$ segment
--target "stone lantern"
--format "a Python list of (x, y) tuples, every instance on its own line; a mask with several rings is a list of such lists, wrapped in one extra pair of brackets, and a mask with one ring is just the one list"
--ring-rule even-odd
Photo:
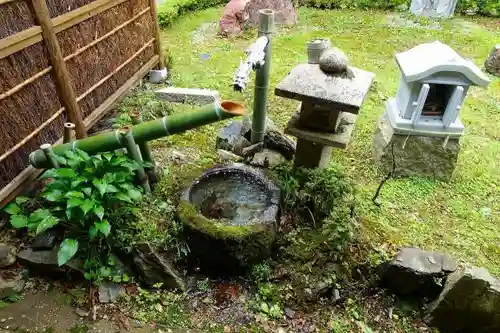
[(387, 169), (391, 168), (394, 158), (398, 168), (395, 174), (408, 176), (413, 175), (428, 176), (444, 180), (449, 179), (454, 169), (460, 148), (459, 139), (463, 134), (464, 126), (460, 120), (459, 114), (470, 86), (487, 86), (490, 81), (474, 63), (463, 58), (448, 46), (438, 42), (422, 44), (404, 52), (396, 54), (396, 60), (401, 72), (401, 79), (396, 97), (390, 98), (386, 104), (386, 112), (379, 122), (379, 127), (374, 140), (374, 157)]
[(319, 168), (328, 167), (331, 155), (332, 148), (338, 148), (345, 149), (349, 143), (357, 116), (374, 78), (374, 74), (357, 68), (346, 66), (344, 70), (335, 73), (327, 72), (321, 68), (320, 64), (311, 62), (307, 64), (301, 64), (292, 69), (289, 75), (280, 82), (275, 89), (275, 95), (300, 101), (299, 109), (293, 114), (284, 133), (298, 137), (295, 159), (294, 163), (295, 167)]

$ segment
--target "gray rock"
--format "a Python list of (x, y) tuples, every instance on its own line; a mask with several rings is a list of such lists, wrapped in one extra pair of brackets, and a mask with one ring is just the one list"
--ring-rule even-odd
[(325, 72), (334, 74), (345, 73), (348, 69), (348, 59), (344, 52), (337, 48), (331, 48), (324, 51), (321, 56), (319, 60), (319, 65), (321, 69)]
[(3, 299), (10, 296), (20, 293), (23, 289), (25, 284), (24, 280), (20, 274), (17, 275), (16, 274), (13, 278), (7, 279), (6, 279), (0, 276), (0, 299)]
[(239, 162), (243, 161), (243, 158), (231, 152), (225, 150), (219, 149), (218, 150), (218, 154), (222, 162), (223, 161), (224, 163), (231, 162)]
[(486, 71), (492, 74), (500, 77), (500, 44), (499, 44), (494, 47), (489, 56), (485, 62), (485, 67)]
[(35, 237), (30, 245), (32, 249), (37, 251), (42, 250), (49, 250), (53, 249), (56, 244), (59, 233), (55, 230), (48, 230), (40, 234)]
[(500, 332), (500, 281), (483, 268), (461, 266), (453, 273), (449, 275), (445, 284), (444, 289), (437, 300), (429, 306), (429, 320), (431, 324), (439, 328), (442, 333), (493, 333)]
[(229, 151), (232, 151), (242, 135), (241, 135), (243, 124), (241, 120), (237, 120), (231, 122), (220, 130), (218, 136), (216, 140), (216, 148)]
[[(250, 140), (253, 117), (253, 114), (249, 114), (251, 115), (248, 115), (243, 118), (242, 125), (240, 133), (241, 135), (246, 137)], [(266, 117), (266, 130), (272, 128), (276, 128), (276, 126), (274, 122), (268, 117)]]
[(98, 289), (99, 297), (99, 302), (102, 303), (113, 303), (118, 300), (118, 299), (124, 292), (124, 291), (123, 287), (117, 284), (113, 283), (106, 282), (99, 285), (99, 291)]
[(52, 250), (46, 251), (35, 251), (30, 248), (20, 251), (17, 256), (19, 262), (32, 269), (37, 270), (44, 274), (57, 273), (62, 273), (69, 269), (83, 274), (84, 271), (82, 262), (76, 259), (72, 259), (67, 262), (63, 267), (59, 267), (57, 263), (57, 254), (60, 246), (55, 246)]
[(336, 288), (333, 290), (332, 299), (334, 303), (336, 303), (340, 302), (342, 299), (340, 292), (341, 291)]
[(225, 7), (224, 12), (219, 22), (220, 34), (227, 37), (231, 36), (235, 36), (241, 34), (244, 30), (245, 24), (248, 19), (248, 13), (244, 10), (249, 0), (230, 0)]
[(242, 156), (244, 157), (248, 157), (252, 156), (263, 149), (264, 145), (262, 142), (260, 142), (258, 143), (247, 147), (242, 150)]
[(285, 316), (290, 319), (293, 319), (295, 316), (295, 311), (290, 308), (286, 307), (284, 310)]
[(148, 243), (145, 243), (140, 245), (133, 258), (133, 263), (137, 272), (144, 282), (146, 284), (151, 287), (158, 283), (162, 283), (162, 287), (166, 288), (177, 289), (184, 291), (186, 289), (186, 285), (180, 275), (175, 268), (166, 257), (160, 254)]
[(198, 105), (203, 105), (213, 103), (219, 101), (220, 97), (218, 92), (213, 90), (190, 88), (183, 88), (169, 87), (155, 91), (156, 96), (161, 99), (174, 103), (180, 103)]
[(245, 13), (247, 13), (248, 19), (247, 23), (252, 26), (258, 26), (259, 22), (259, 11), (262, 9), (270, 9), (274, 11), (275, 15), (274, 19), (276, 24), (281, 25), (292, 25), (296, 23), (297, 19), (296, 9), (294, 7), (292, 0), (249, 0), (247, 5), (245, 8)]
[(253, 159), (250, 162), (251, 165), (259, 167), (273, 167), (283, 163), (286, 161), (285, 157), (284, 157), (278, 152), (267, 149), (262, 150), (264, 151), (258, 153), (254, 155)]
[(4, 244), (0, 244), (0, 266), (1, 268), (9, 266), (15, 263), (16, 259), (16, 248), (10, 245)]
[(281, 132), (277, 128), (273, 128), (269, 127), (271, 128), (266, 129), (266, 133), (264, 139), (264, 147), (276, 151), (282, 154), (287, 160), (292, 160), (295, 154), (296, 150), (296, 143)]
[(233, 148), (233, 153), (237, 154), (238, 155), (242, 155), (242, 150), (251, 145), (250, 141), (244, 137), (242, 136), (240, 137), (239, 137), (234, 147)]
[(373, 158), (379, 165), (379, 167), (383, 173), (387, 173), (392, 170), (393, 161), (392, 157), (394, 153), (396, 168), (394, 174), (395, 177), (407, 177), (414, 176), (425, 177), (445, 181), (450, 180), (456, 165), (461, 147), (458, 139), (449, 139), (444, 148), (445, 139), (435, 137), (399, 135), (395, 134), (389, 122), (383, 115), (378, 123), (378, 127), (373, 140), (372, 154)]
[(382, 284), (390, 289), (394, 292), (401, 295), (416, 294), (423, 296), (436, 297), (441, 292), (442, 286), (439, 281), (444, 279), (449, 274), (457, 269), (457, 264), (448, 254), (421, 250), (416, 248), (403, 248), (398, 253), (391, 261), (386, 264), (382, 278)]

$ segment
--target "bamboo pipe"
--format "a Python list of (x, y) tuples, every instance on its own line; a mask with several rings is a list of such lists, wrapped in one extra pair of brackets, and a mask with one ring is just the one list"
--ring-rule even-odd
[[(143, 142), (140, 144), (138, 144), (141, 154), (143, 161), (154, 165), (154, 162), (151, 151), (147, 142)], [(137, 111), (131, 111), (129, 115), (131, 118), (133, 126), (134, 125), (138, 125), (142, 123), (143, 123), (142, 115)]]
[(63, 143), (68, 143), (74, 140), (74, 136), (75, 124), (68, 122), (64, 124)]
[[(138, 144), (181, 132), (218, 121), (238, 116), (244, 115), (244, 108), (241, 104), (230, 101), (224, 101), (221, 103), (215, 103), (203, 106), (199, 110), (187, 113), (177, 114), (137, 125), (130, 128), (136, 144)], [(70, 143), (58, 145), (53, 147), (53, 153), (57, 155), (62, 155), (67, 150), (78, 148), (90, 154), (111, 151), (125, 147), (127, 146), (122, 140), (118, 131), (113, 131), (82, 139), (76, 140)], [(39, 149), (31, 153), (29, 157), (30, 164), (34, 167), (39, 169), (51, 167), (50, 163), (43, 151)]]
[(125, 143), (129, 157), (138, 163), (140, 167), (138, 168), (137, 173), (141, 186), (146, 194), (152, 193), (147, 176), (143, 166), (143, 161), (134, 139), (132, 132), (129, 127), (124, 127), (118, 130), (118, 131), (122, 141)]
[(56, 160), (53, 155), (53, 152), (51, 144), (42, 144), (40, 147), (40, 149), (43, 153), (47, 160), (50, 167), (53, 168), (59, 168), (60, 166), (58, 162)]
[(264, 64), (256, 70), (256, 74), (254, 100), (254, 108), (251, 135), (251, 143), (254, 144), (264, 141), (267, 112), (269, 81), (272, 52), (272, 35), (274, 28), (274, 11), (269, 9), (264, 9), (259, 12), (259, 37), (266, 36), (268, 40), (267, 44), (264, 50), (265, 54), (264, 60)]

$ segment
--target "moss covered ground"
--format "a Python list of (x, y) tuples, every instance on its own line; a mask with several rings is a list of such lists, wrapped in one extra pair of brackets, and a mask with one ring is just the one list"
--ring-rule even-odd
[[(326, 11), (301, 8), (298, 25), (288, 28), (279, 28), (274, 38), (271, 87), (275, 86), (295, 65), (306, 61), (305, 44), (311, 38), (326, 37), (348, 54), (352, 65), (376, 73), (375, 83), (358, 119), (351, 145), (346, 151), (335, 151), (332, 160), (340, 165), (357, 186), (359, 203), (357, 209), (364, 235), (375, 247), (391, 245), (413, 245), (428, 249), (445, 251), (462, 260), (486, 267), (495, 274), (500, 274), (500, 234), (497, 229), (500, 224), (500, 178), (498, 156), (500, 151), (500, 80), (492, 77), (492, 83), (487, 90), (472, 88), (460, 116), (466, 127), (466, 135), (461, 139), (462, 149), (452, 182), (444, 183), (421, 179), (404, 179), (388, 181), (381, 194), (381, 208), (372, 204), (371, 199), (382, 177), (371, 160), (371, 142), (378, 118), (384, 111), (384, 101), (396, 93), (399, 73), (393, 57), (396, 52), (408, 49), (420, 43), (440, 40), (481, 66), (500, 34), (500, 26), (494, 18), (457, 17), (450, 20), (434, 22), (414, 19), (404, 14), (375, 11)], [(251, 112), (253, 93), (253, 81), (243, 94), (233, 92), (231, 86), (233, 75), (245, 48), (254, 38), (257, 32), (252, 30), (235, 39), (221, 39), (216, 36), (217, 22), (222, 8), (212, 8), (183, 17), (162, 33), (164, 49), (171, 54), (173, 61), (171, 81), (175, 86), (205, 88), (219, 90), (223, 98), (243, 101)], [(200, 162), (215, 159), (214, 134), (222, 124), (216, 124), (167, 139), (168, 146), (194, 150)], [(270, 92), (269, 117), (283, 128), (296, 108), (296, 102), (275, 96)], [(173, 112), (184, 112), (185, 106), (173, 106)]]

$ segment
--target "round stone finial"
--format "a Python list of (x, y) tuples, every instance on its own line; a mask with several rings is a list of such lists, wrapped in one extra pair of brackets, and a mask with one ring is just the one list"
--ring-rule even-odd
[(319, 65), (321, 69), (325, 72), (330, 73), (337, 74), (346, 72), (348, 68), (348, 59), (344, 52), (338, 48), (334, 47), (324, 51), (321, 56), (319, 60)]

